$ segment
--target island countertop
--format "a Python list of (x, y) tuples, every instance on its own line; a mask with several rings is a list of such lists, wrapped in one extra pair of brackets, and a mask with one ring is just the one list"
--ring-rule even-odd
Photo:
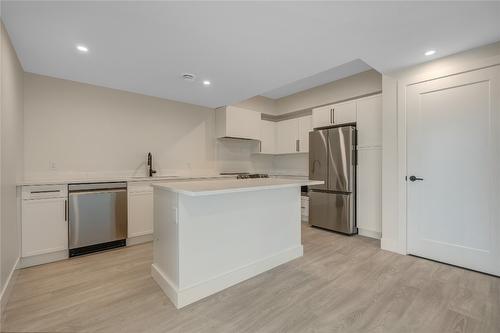
[(163, 183), (159, 182), (152, 185), (153, 187), (178, 193), (191, 196), (198, 196), (219, 194), (239, 192), (255, 191), (259, 190), (283, 188), (317, 185), (323, 184), (323, 181), (307, 180), (297, 179), (257, 178), (255, 179), (219, 179), (198, 181), (182, 182), (175, 182)]

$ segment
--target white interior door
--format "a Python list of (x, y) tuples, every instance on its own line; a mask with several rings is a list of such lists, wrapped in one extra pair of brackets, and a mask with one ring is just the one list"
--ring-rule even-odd
[[(407, 121), (407, 217), (408, 253), (496, 275), (500, 275), (500, 143), (500, 65), (409, 86), (406, 93)], [(409, 181), (410, 176), (420, 177), (424, 180)]]

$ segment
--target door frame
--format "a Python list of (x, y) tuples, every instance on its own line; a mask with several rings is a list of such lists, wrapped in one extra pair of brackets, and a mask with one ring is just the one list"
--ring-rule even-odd
[[(407, 182), (405, 178), (407, 174), (407, 112), (406, 103), (407, 87), (427, 81), (428, 81), (442, 78), (500, 65), (500, 54), (498, 54), (479, 60), (476, 57), (472, 60), (458, 56), (453, 56), (422, 65), (418, 66), (407, 71), (395, 80), (396, 98), (395, 108), (396, 106), (397, 136), (397, 200), (396, 207), (397, 211), (396, 215), (397, 232), (396, 239), (384, 239), (384, 232), (382, 228), (382, 240), (381, 247), (384, 249), (406, 255), (408, 254), (407, 239)], [(383, 105), (384, 110), (387, 105)]]

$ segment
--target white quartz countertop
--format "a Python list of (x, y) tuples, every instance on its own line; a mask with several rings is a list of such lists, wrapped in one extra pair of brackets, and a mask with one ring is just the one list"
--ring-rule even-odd
[(174, 182), (164, 183), (160, 182), (153, 184), (153, 187), (191, 196), (198, 196), (219, 194), (240, 192), (261, 190), (294, 187), (317, 185), (323, 184), (323, 181), (316, 181), (304, 179), (262, 178), (258, 179), (220, 179), (196, 181), (184, 182)]
[(223, 175), (214, 174), (210, 175), (177, 176), (172, 175), (156, 176), (151, 177), (141, 176), (129, 176), (95, 177), (73, 177), (49, 179), (40, 179), (20, 181), (17, 185), (20, 186), (45, 185), (50, 185), (82, 183), (90, 183), (113, 182), (133, 182), (152, 181), (156, 182), (167, 181), (180, 181), (187, 180), (210, 179), (216, 179), (235, 178), (235, 175)]

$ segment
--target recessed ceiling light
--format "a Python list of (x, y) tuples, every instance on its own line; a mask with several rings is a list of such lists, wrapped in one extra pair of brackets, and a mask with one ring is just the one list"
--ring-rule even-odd
[(211, 84), (211, 82), (207, 80), (205, 80), (204, 79), (203, 84), (207, 86)]
[(425, 56), (430, 56), (435, 54), (437, 52), (434, 50), (429, 50), (425, 52)]
[(83, 45), (77, 45), (76, 47), (78, 51), (85, 53), (87, 53), (89, 51), (87, 47)]

